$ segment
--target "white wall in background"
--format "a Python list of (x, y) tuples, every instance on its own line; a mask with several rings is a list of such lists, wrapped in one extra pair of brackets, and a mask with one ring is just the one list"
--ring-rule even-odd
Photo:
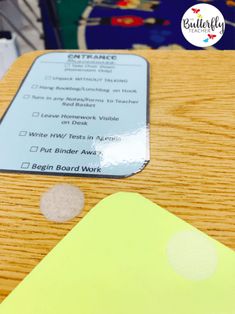
[(12, 38), (13, 39), (0, 39), (0, 79), (1, 79), (7, 70), (18, 56), (18, 54), (16, 42), (16, 37), (13, 33)]
[[(28, 23), (19, 13), (9, 1), (5, 0), (0, 0), (0, 8), (7, 16), (17, 27), (32, 43), (38, 50), (44, 50), (44, 44), (43, 40), (39, 38), (39, 35)], [(13, 42), (9, 43), (7, 40), (3, 40), (0, 44), (1, 45), (0, 52), (0, 79), (2, 78), (3, 74), (11, 65), (11, 64), (15, 59), (17, 55), (17, 49), (14, 48)], [(40, 30), (42, 33), (42, 25), (36, 21), (35, 17), (30, 11), (27, 7), (22, 0), (16, 0), (19, 6), (28, 16), (32, 21)], [(19, 49), (19, 53), (20, 55), (33, 50), (25, 43), (20, 36), (16, 35), (17, 42)], [(11, 27), (0, 17), (0, 30), (11, 31)], [(29, 2), (36, 12), (39, 17), (40, 13), (37, 0), (30, 0)]]

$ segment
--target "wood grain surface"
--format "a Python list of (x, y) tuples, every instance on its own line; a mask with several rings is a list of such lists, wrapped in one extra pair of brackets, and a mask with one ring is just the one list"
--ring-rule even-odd
[[(149, 60), (151, 69), (150, 94), (151, 161), (142, 172), (127, 179), (105, 179), (19, 174), (0, 174), (0, 301), (4, 299), (9, 293), (80, 219), (100, 200), (108, 195), (118, 191), (131, 191), (140, 193), (231, 248), (235, 250), (235, 122), (235, 52), (230, 51), (140, 51), (135, 53), (143, 56)], [(48, 222), (40, 213), (39, 208), (40, 195), (50, 187), (59, 182), (74, 184), (84, 191), (86, 199), (85, 209), (82, 215), (68, 223), (61, 224)], [(0, 83), (0, 116), (4, 113), (34, 58), (44, 52), (33, 52), (20, 57)]]

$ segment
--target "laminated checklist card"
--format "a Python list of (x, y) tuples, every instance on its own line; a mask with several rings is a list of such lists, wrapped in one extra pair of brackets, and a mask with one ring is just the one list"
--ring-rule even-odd
[(149, 64), (144, 58), (133, 54), (79, 52), (75, 53), (61, 52), (51, 52), (39, 56), (34, 62), (11, 103), (0, 121), (0, 172), (8, 172), (59, 175), (121, 178), (131, 176), (143, 170), (150, 160), (149, 135)]
[(96, 205), (86, 216), (39, 264), (11, 294), (3, 302), (0, 306), (0, 314), (133, 314), (235, 314), (235, 255), (233, 251), (199, 231), (190, 225), (138, 194), (132, 193), (118, 193), (108, 197)]

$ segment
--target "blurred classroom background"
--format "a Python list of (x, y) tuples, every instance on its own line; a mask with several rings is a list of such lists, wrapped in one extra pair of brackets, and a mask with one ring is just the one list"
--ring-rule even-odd
[[(4, 74), (11, 64), (18, 56), (29, 51), (47, 49), (172, 49), (202, 49), (193, 46), (185, 40), (181, 32), (181, 19), (185, 11), (198, 0), (182, 0), (178, 1), (166, 0), (0, 0), (0, 79)], [(214, 46), (206, 49), (235, 50), (235, 0), (200, 0), (203, 2), (215, 5), (222, 13), (226, 21), (226, 29), (223, 38)]]

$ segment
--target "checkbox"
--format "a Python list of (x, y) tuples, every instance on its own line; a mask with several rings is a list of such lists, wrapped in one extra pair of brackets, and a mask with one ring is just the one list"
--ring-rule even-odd
[(28, 169), (30, 165), (30, 163), (28, 162), (23, 162), (21, 165), (21, 169)]
[(33, 112), (32, 115), (34, 117), (39, 117), (40, 113), (38, 112)]
[(27, 135), (27, 131), (20, 131), (19, 134), (19, 136), (26, 136)]
[(23, 98), (25, 99), (29, 99), (30, 97), (30, 95), (24, 95)]
[(38, 87), (38, 85), (35, 85), (35, 84), (30, 87), (33, 89), (39, 88)]
[(37, 152), (38, 150), (38, 146), (31, 146), (30, 151), (31, 152)]

